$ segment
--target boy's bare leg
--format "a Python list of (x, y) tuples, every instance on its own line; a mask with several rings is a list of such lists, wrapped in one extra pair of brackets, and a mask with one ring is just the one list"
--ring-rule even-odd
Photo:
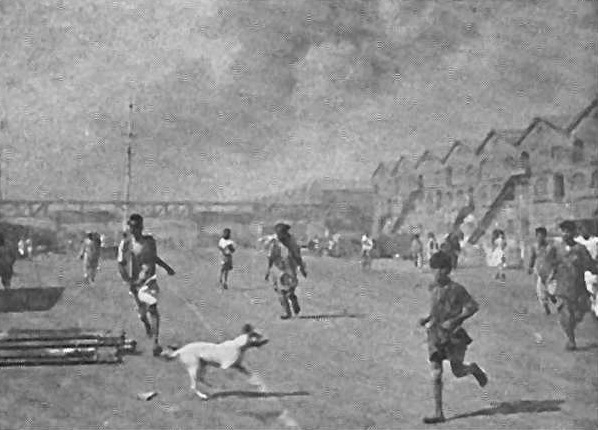
[(561, 299), (562, 301), (557, 308), (558, 312), (558, 318), (559, 324), (565, 334), (567, 339), (567, 343), (565, 347), (566, 350), (571, 351), (576, 349), (575, 329), (576, 323), (575, 316), (570, 304), (565, 299)]
[(145, 305), (139, 301), (139, 300), (135, 295), (135, 301), (137, 302), (138, 308), (138, 314), (139, 318), (143, 324), (146, 331), (146, 335), (150, 338), (151, 338), (153, 334), (152, 327), (148, 318), (147, 313), (148, 315), (148, 310), (146, 306), (147, 305)]
[(483, 370), (476, 363), (466, 364), (462, 361), (451, 360), (451, 368), (453, 373), (455, 377), (459, 378), (464, 377), (469, 375), (473, 375), (477, 381), (480, 386), (483, 387), (487, 384), (488, 380), (487, 376)]
[(153, 352), (154, 356), (158, 356), (161, 352), (161, 348), (159, 346), (159, 339), (160, 319), (160, 315), (158, 309), (156, 305), (152, 305), (149, 310), (150, 317), (152, 322), (152, 333), (154, 341), (154, 347)]
[(283, 309), (284, 313), (285, 314), (280, 316), (281, 319), (288, 319), (292, 316), (290, 303), (289, 302), (289, 295), (287, 291), (279, 291), (279, 300)]
[(445, 421), (442, 405), (442, 372), (443, 374), (442, 362), (432, 361), (431, 364), (431, 369), (433, 392), (434, 399), (435, 405), (435, 412), (433, 416), (425, 417), (423, 418), (423, 422), (427, 424), (432, 424), (441, 423)]
[(219, 284), (223, 289), (227, 289), (228, 287), (228, 270), (224, 267), (222, 267), (220, 273)]
[(450, 357), (450, 361), (451, 369), (455, 377), (459, 378), (464, 377), (469, 375), (473, 375), (476, 379), (480, 386), (483, 387), (487, 384), (488, 380), (487, 376), (483, 370), (475, 363), (467, 364), (464, 362), (466, 350), (466, 348), (459, 348), (459, 350), (453, 352)]

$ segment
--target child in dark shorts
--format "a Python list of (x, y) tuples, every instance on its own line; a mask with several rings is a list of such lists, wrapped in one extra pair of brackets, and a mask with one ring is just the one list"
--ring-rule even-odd
[(454, 375), (459, 378), (469, 375), (473, 375), (481, 387), (485, 386), (488, 381), (486, 374), (476, 363), (466, 364), (464, 361), (466, 350), (472, 339), (461, 325), (466, 319), (474, 315), (479, 309), (477, 302), (472, 298), (463, 286), (451, 280), (449, 276), (452, 268), (451, 256), (441, 251), (433, 254), (430, 260), (430, 268), (436, 269), (435, 280), (429, 287), (431, 297), (431, 307), (429, 315), (419, 320), (419, 324), (426, 327), (429, 358), (432, 372), (433, 390), (435, 402), (435, 415), (423, 419), (424, 423), (429, 424), (445, 422), (442, 406), (442, 382), (443, 360), (449, 360)]

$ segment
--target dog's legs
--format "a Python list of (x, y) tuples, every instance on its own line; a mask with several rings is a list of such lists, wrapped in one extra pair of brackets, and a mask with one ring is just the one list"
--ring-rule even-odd
[(200, 382), (209, 387), (213, 386), (205, 380), (206, 370), (207, 372), (207, 367), (206, 363), (202, 360), (200, 360), (198, 376), (199, 383)]
[(190, 380), (190, 389), (199, 397), (203, 400), (207, 400), (208, 396), (197, 389), (197, 384), (196, 382), (198, 370), (198, 364), (192, 364), (187, 367), (188, 372)]

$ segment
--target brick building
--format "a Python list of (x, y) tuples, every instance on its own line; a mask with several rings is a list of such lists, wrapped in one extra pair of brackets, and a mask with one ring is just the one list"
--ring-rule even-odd
[(532, 235), (534, 227), (544, 225), (554, 233), (559, 222), (564, 219), (594, 218), (598, 216), (598, 98), (573, 118), (534, 118), (525, 130), (491, 130), (479, 144), (459, 141), (454, 142), (445, 153), (436, 155), (427, 149), (415, 161), (403, 155), (396, 162), (380, 164), (372, 176), (372, 184), (375, 193), (373, 235), (433, 231), (438, 237), (448, 233), (455, 224), (460, 225), (469, 243), (474, 244), (484, 238), (494, 228), (504, 229), (508, 236), (525, 239)]

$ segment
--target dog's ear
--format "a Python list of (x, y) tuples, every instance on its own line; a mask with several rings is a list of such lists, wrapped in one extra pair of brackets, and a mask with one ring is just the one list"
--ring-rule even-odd
[(253, 326), (251, 324), (247, 323), (243, 326), (243, 333), (246, 334), (253, 332)]

